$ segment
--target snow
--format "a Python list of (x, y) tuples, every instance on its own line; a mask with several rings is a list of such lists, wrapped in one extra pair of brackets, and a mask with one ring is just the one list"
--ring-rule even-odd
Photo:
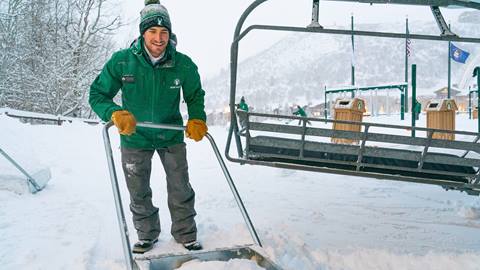
[[(269, 258), (285, 269), (356, 270), (389, 269), (407, 270), (419, 269), (446, 270), (457, 269), (480, 270), (480, 198), (459, 192), (444, 190), (436, 186), (298, 171), (235, 164), (226, 162)], [(30, 172), (48, 166), (53, 177), (43, 191), (31, 195), (24, 186), (25, 178), (0, 156), (0, 268), (5, 270), (32, 269), (95, 269), (102, 270), (125, 269), (123, 253), (101, 133), (103, 125), (89, 125), (82, 122), (67, 122), (60, 126), (24, 124), (15, 119), (0, 114), (0, 146)], [(254, 243), (253, 242), (207, 140), (197, 143), (187, 140), (187, 145), (191, 183), (197, 194), (196, 201), (198, 237), (206, 249), (236, 246)], [(158, 243), (151, 254), (177, 253), (185, 250), (170, 237), (170, 219), (166, 202), (166, 187), (160, 162), (157, 156), (153, 161), (152, 182), (154, 202), (160, 209), (162, 232)], [(128, 207), (128, 195), (119, 166), (119, 140), (113, 128), (110, 133), (131, 242), (137, 241)], [(191, 261), (178, 269), (259, 269), (249, 260), (233, 260), (228, 262), (207, 262)], [(211, 126), (209, 131), (223, 151), (227, 134), (227, 127)], [(458, 115), (457, 128), (476, 132), (476, 120), (469, 120), (463, 115)], [(398, 116), (378, 118), (379, 122), (408, 125), (408, 121), (400, 121)]]

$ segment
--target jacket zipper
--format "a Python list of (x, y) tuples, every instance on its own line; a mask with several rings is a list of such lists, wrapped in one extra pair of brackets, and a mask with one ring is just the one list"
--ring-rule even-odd
[(153, 72), (152, 78), (153, 80), (153, 86), (151, 100), (151, 122), (154, 123), (154, 102), (156, 94), (157, 89), (156, 82), (156, 68), (154, 67), (152, 68)]

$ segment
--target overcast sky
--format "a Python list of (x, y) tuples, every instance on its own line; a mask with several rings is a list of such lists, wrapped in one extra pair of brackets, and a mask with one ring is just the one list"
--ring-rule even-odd
[[(235, 27), (242, 13), (254, 0), (161, 0), (162, 4), (169, 10), (173, 31), (177, 34), (179, 42), (177, 49), (191, 57), (198, 65), (202, 78), (208, 78), (215, 75), (223, 68), (227, 69), (230, 62), (230, 48)], [(424, 6), (414, 7), (399, 5), (375, 5), (324, 1), (320, 2), (320, 23), (325, 26), (340, 25), (349, 25), (351, 13), (355, 15), (355, 23), (404, 22), (407, 15), (410, 21), (433, 21), (433, 17), (429, 8)], [(292, 26), (305, 26), (310, 23), (312, 10), (312, 0), (271, 0), (261, 4), (251, 15), (243, 27), (253, 24), (276, 24)], [(267, 48), (288, 33), (257, 30), (249, 34), (240, 44), (240, 59), (244, 59)], [(124, 19), (131, 22), (130, 27), (124, 29), (118, 37), (119, 41), (126, 45), (138, 35), (139, 12), (144, 6), (144, 0), (129, 0), (124, 2), (122, 7)], [(462, 11), (457, 9), (441, 9), (446, 19), (452, 19)]]

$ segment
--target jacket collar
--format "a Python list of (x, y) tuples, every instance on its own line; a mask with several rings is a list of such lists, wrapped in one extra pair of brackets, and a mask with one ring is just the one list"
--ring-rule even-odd
[(157, 64), (153, 65), (150, 60), (145, 48), (144, 44), (144, 40), (142, 36), (140, 36), (132, 43), (130, 49), (134, 55), (136, 55), (140, 62), (145, 66), (149, 67), (170, 68), (175, 66), (175, 54), (176, 50), (170, 41), (167, 47), (164, 56)]

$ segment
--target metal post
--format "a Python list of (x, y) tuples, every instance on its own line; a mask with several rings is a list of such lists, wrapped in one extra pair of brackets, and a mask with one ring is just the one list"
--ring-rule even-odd
[(480, 107), (480, 67), (476, 67), (477, 73), (477, 123), (478, 131), (480, 134), (480, 119), (479, 115)]
[[(355, 59), (354, 32), (354, 18), (352, 13), (351, 20), (351, 41), (352, 45), (351, 68), (351, 85), (354, 86), (355, 84)], [(354, 98), (355, 96), (355, 94), (353, 90), (351, 93), (351, 97)]]
[[(405, 49), (405, 83), (407, 83), (407, 85), (405, 89), (405, 104), (404, 111), (402, 109), (402, 113), (405, 111), (408, 112), (408, 59), (410, 52), (409, 53), (410, 48), (409, 43), (411, 42), (409, 38), (408, 20), (408, 16), (406, 19), (406, 30)], [(403, 116), (402, 115), (401, 120), (403, 120)]]
[(470, 89), (470, 85), (469, 87), (468, 102), (468, 109), (469, 119), (472, 119), (472, 108), (471, 95), (472, 93)]
[[(450, 99), (451, 97), (451, 58), (450, 54), (451, 50), (451, 41), (449, 41), (448, 44), (448, 83), (447, 94), (447, 98)], [(450, 30), (450, 22), (448, 25), (448, 29)]]
[(437, 26), (439, 27), (441, 33), (440, 35), (441, 37), (452, 36), (458, 36), (452, 32), (451, 32), (449, 24), (447, 27), (447, 25), (440, 10), (438, 6), (430, 6), (431, 10), (436, 22), (437, 22)]
[(325, 84), (324, 89), (325, 102), (324, 115), (326, 121), (328, 117), (327, 116), (327, 112), (328, 114), (327, 109), (328, 104), (327, 95), (326, 86)]
[(451, 97), (451, 60), (450, 53), (451, 43), (449, 40), (448, 45), (449, 43), (448, 56), (448, 83), (447, 94), (447, 98), (450, 99)]
[(478, 132), (480, 133), (480, 96), (480, 68), (478, 65), (474, 70), (474, 76), (477, 76), (477, 124)]
[(412, 125), (411, 136), (414, 137), (415, 137), (415, 120), (416, 122), (415, 110), (417, 101), (416, 100), (416, 64), (412, 64), (412, 69), (411, 74), (412, 78), (412, 97), (411, 116), (411, 127)]
[(323, 29), (323, 28), (319, 23), (319, 0), (313, 0), (312, 13), (312, 18), (311, 23), (306, 27), (318, 27)]
[(404, 120), (404, 114), (405, 116), (406, 107), (405, 109), (407, 102), (408, 104), (408, 99), (406, 102), (406, 100), (403, 88), (400, 89), (401, 94), (400, 99), (400, 107), (401, 105), (400, 112), (401, 120)]

